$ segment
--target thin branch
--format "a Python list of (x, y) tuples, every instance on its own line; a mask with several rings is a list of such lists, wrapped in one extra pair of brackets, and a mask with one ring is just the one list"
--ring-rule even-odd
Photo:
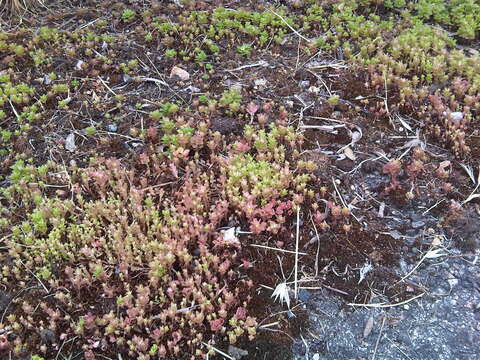
[(302, 39), (308, 42), (309, 42), (313, 41), (307, 38), (302, 35), (289, 24), (288, 23), (283, 17), (274, 11), (270, 9), (268, 10), (272, 12), (272, 13), (281, 19), (290, 29), (291, 30), (298, 36)]
[(418, 298), (419, 298), (426, 294), (424, 293), (418, 295), (404, 301), (398, 303), (390, 304), (381, 303), (377, 304), (367, 304), (353, 303), (349, 303), (346, 305), (353, 306), (361, 306), (375, 308), (389, 308), (403, 305), (408, 303)]
[(250, 246), (262, 248), (270, 250), (272, 250), (287, 253), (303, 255), (308, 255), (307, 253), (291, 251), (290, 250), (286, 250), (278, 248), (271, 247), (262, 245), (254, 244), (250, 244)]
[(203, 342), (202, 343), (202, 344), (218, 353), (226, 358), (231, 360), (235, 360), (236, 359), (230, 356), (224, 352), (207, 343)]
[(297, 300), (298, 296), (298, 258), (299, 252), (298, 254), (299, 242), (299, 236), (300, 216), (300, 207), (298, 207), (297, 210), (296, 232), (296, 236), (295, 257), (295, 272), (294, 277), (295, 281), (294, 286), (295, 297)]

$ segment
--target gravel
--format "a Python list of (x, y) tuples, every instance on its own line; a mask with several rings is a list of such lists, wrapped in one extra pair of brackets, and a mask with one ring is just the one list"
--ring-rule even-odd
[[(406, 304), (389, 308), (350, 307), (341, 299), (327, 290), (312, 292), (312, 296), (303, 305), (309, 314), (309, 322), (302, 330), (302, 336), (292, 344), (293, 359), (300, 360), (314, 359), (321, 360), (380, 359), (385, 360), (412, 359), (421, 360), (468, 360), (480, 358), (480, 276), (479, 265), (473, 263), (473, 257), (467, 258), (452, 257), (435, 259), (419, 267), (414, 280), (428, 288), (423, 296)], [(374, 325), (367, 337), (363, 337), (365, 327), (370, 317), (374, 318)]]

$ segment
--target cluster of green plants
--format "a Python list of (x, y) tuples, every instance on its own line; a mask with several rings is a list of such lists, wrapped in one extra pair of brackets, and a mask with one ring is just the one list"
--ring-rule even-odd
[[(253, 11), (229, 9), (218, 7), (210, 11), (192, 11), (185, 15), (180, 15), (177, 22), (160, 17), (154, 17), (150, 27), (149, 38), (155, 39), (157, 34), (160, 35), (160, 41), (164, 36), (169, 44), (169, 48), (164, 52), (167, 57), (175, 57), (179, 55), (186, 61), (194, 60), (199, 63), (208, 59), (213, 60), (218, 60), (220, 50), (223, 46), (225, 40), (234, 39), (239, 35), (262, 47), (271, 42), (278, 44), (283, 42), (288, 31), (288, 27), (294, 24), (294, 19), (285, 14), (285, 10), (280, 10), (278, 15), (268, 11)], [(244, 43), (237, 46), (238, 53), (246, 57), (251, 57), (254, 47), (251, 43)], [(183, 43), (185, 49), (178, 51), (172, 48), (173, 41)], [(196, 54), (192, 57), (188, 48), (194, 45)], [(206, 37), (201, 42), (196, 39), (200, 33)], [(180, 32), (186, 35), (181, 38), (177, 37)]]
[(178, 104), (166, 103), (150, 115), (161, 125), (147, 129), (149, 147), (127, 166), (113, 158), (91, 158), (87, 167), (80, 167), (74, 162), (66, 166), (51, 161), (39, 167), (21, 159), (13, 164), (9, 178), (10, 186), (0, 190), (1, 213), (0, 234), (5, 235), (6, 250), (1, 254), (4, 265), (1, 269), (1, 279), (13, 292), (29, 286), (29, 274), (35, 283), (28, 298), (15, 298), (3, 323), (15, 335), (4, 346), (16, 356), (32, 353), (48, 358), (55, 349), (53, 344), (33, 341), (41, 332), (48, 331), (73, 342), (81, 348), (86, 359), (93, 359), (96, 354), (123, 354), (141, 359), (174, 358), (188, 353), (198, 359), (213, 354), (211, 346), (224, 341), (232, 343), (243, 337), (253, 338), (257, 330), (256, 319), (248, 315), (250, 295), (245, 289), (253, 289), (254, 283), (238, 269), (243, 244), (237, 239), (226, 238), (218, 229), (234, 215), (255, 233), (281, 233), (286, 231), (285, 224), (293, 209), (315, 194), (308, 188), (316, 165), (299, 159), (303, 136), (284, 124), (246, 126), (244, 133), (229, 145), (221, 134), (211, 130), (208, 117), (201, 121), (178, 115)]
[(298, 161), (300, 147), (303, 142), (303, 136), (295, 132), (294, 128), (272, 124), (267, 130), (260, 127), (247, 125), (244, 130), (243, 140), (233, 144), (234, 155), (222, 161), (222, 181), (229, 202), (241, 216), (246, 217), (250, 223), (250, 229), (255, 233), (266, 231), (277, 233), (282, 229), (291, 210), (301, 205), (306, 198), (312, 199), (315, 193), (306, 186), (314, 179), (312, 172), (317, 168), (313, 162)]
[[(400, 92), (400, 100), (391, 107), (396, 111), (420, 111), (416, 116), (424, 118), (426, 131), (449, 144), (459, 156), (469, 152), (469, 147), (463, 140), (478, 112), (478, 97), (480, 86), (479, 69), (480, 65), (479, 56), (457, 48), (458, 38), (478, 39), (479, 5), (473, 0), (444, 1), (440, 0), (400, 1), (347, 0), (322, 3), (307, 0), (295, 3), (290, 10), (285, 8), (254, 10), (215, 8), (200, 11), (182, 10), (173, 6), (168, 9), (176, 16), (165, 17), (157, 3), (146, 9), (132, 9), (119, 4), (114, 12), (128, 32), (112, 35), (104, 18), (89, 26), (71, 31), (42, 26), (36, 32), (22, 27), (14, 34), (5, 32), (0, 35), (0, 54), (8, 59), (7, 65), (11, 70), (26, 66), (32, 66), (43, 74), (51, 73), (59, 56), (70, 62), (81, 60), (80, 70), (83, 74), (96, 76), (103, 71), (116, 71), (122, 74), (139, 75), (144, 71), (137, 57), (126, 59), (119, 45), (139, 47), (146, 46), (158, 46), (168, 59), (198, 63), (202, 67), (203, 79), (208, 80), (225, 54), (233, 52), (242, 57), (250, 58), (260, 49), (296, 39), (291, 30), (296, 30), (311, 41), (304, 41), (300, 49), (303, 56), (311, 56), (320, 51), (336, 53), (340, 50), (346, 59), (370, 71), (371, 79), (368, 84), (376, 91), (383, 87)], [(463, 112), (465, 121), (452, 130), (442, 114), (431, 116), (421, 111), (421, 103), (428, 102), (430, 94), (439, 97), (448, 105), (448, 112)], [(232, 112), (238, 111), (238, 102), (232, 94), (225, 94), (219, 103), (229, 107)], [(468, 82), (465, 95), (454, 91), (450, 85), (457, 77)], [(60, 107), (66, 111), (81, 105), (65, 96), (59, 100)], [(41, 116), (35, 109), (24, 116), (30, 119)], [(69, 83), (74, 69), (64, 76)], [(369, 103), (373, 111), (384, 111)], [(143, 64), (150, 64), (151, 59), (143, 59)], [(12, 115), (8, 106), (3, 112)], [(12, 100), (21, 101), (19, 96), (14, 96)], [(61, 55), (57, 48), (66, 49)], [(455, 37), (450, 33), (452, 29), (456, 31)], [(28, 84), (29, 89), (38, 90)]]
[[(380, 2), (384, 7), (379, 7), (379, 1), (340, 1), (328, 7), (313, 5), (307, 9), (307, 15), (303, 17), (303, 30), (322, 33), (307, 46), (307, 53), (320, 50), (327, 51), (342, 49), (345, 58), (357, 65), (356, 71), (367, 68), (370, 74), (370, 81), (366, 84), (371, 90), (382, 92), (389, 91), (398, 92), (400, 98), (392, 104), (389, 110), (408, 114), (422, 119), (425, 123), (425, 130), (442, 142), (449, 145), (458, 157), (470, 153), (470, 148), (465, 140), (467, 132), (472, 130), (479, 112), (478, 100), (480, 92), (480, 57), (477, 52), (457, 48), (458, 39), (448, 32), (446, 17), (455, 22), (453, 14), (461, 14), (462, 10), (468, 9), (468, 16), (458, 15), (466, 20), (478, 17), (478, 4), (469, 0), (452, 2), (440, 1), (423, 1), (417, 2), (391, 1)], [(373, 104), (369, 99), (360, 101), (379, 116), (384, 116), (386, 110), (382, 101)], [(432, 19), (427, 13), (426, 9), (433, 10), (437, 5), (444, 10), (438, 12), (437, 19)], [(449, 113), (462, 113), (463, 120), (452, 124)], [(478, 33), (475, 29), (459, 30), (462, 34), (468, 31), (473, 39)], [(435, 103), (444, 103), (443, 109), (440, 113)]]
[[(475, 39), (478, 35), (478, 4), (472, 0), (448, 1), (374, 1), (370, 0), (356, 1), (346, 0), (332, 3), (319, 4), (314, 1), (306, 1), (295, 5), (303, 11), (288, 14), (283, 8), (272, 11), (252, 11), (218, 8), (181, 14), (176, 21), (156, 16), (150, 25), (152, 32), (165, 37), (164, 43), (169, 45), (165, 54), (169, 57), (180, 56), (183, 61), (195, 60), (200, 63), (207, 61), (214, 63), (219, 59), (218, 49), (230, 47), (225, 41), (236, 42), (235, 49), (240, 56), (251, 57), (255, 49), (271, 43), (283, 43), (286, 34), (293, 28), (312, 39), (301, 48), (306, 56), (312, 56), (318, 51), (337, 52), (340, 48), (345, 58), (363, 68), (368, 68), (371, 74), (370, 87), (374, 90), (386, 87), (400, 93), (400, 101), (392, 106), (392, 110), (402, 112), (416, 110), (420, 112), (415, 115), (425, 119), (427, 132), (450, 145), (457, 155), (467, 154), (470, 150), (463, 138), (471, 125), (468, 119), (453, 130), (446, 123), (443, 115), (428, 116), (419, 104), (429, 100), (430, 95), (440, 96), (445, 103), (450, 103), (448, 111), (464, 113), (466, 119), (475, 118), (478, 113), (477, 99), (480, 90), (479, 65), (479, 56), (456, 48), (458, 39), (448, 31), (454, 28), (458, 38)], [(450, 85), (457, 77), (463, 79), (469, 84), (464, 95), (454, 91)], [(236, 111), (236, 103), (229, 94), (221, 99), (222, 104), (234, 103), (232, 111)], [(375, 113), (378, 109), (368, 100), (364, 100)], [(200, 34), (204, 35), (202, 42), (196, 40)], [(193, 57), (189, 52), (190, 47), (195, 48)], [(433, 85), (438, 89), (432, 92), (429, 88)], [(174, 42), (180, 50), (173, 50)], [(178, 37), (179, 32), (185, 36)]]
[(438, 23), (455, 31), (456, 35), (465, 39), (474, 39), (479, 35), (480, 27), (480, 4), (474, 0), (455, 0), (451, 1), (441, 0), (425, 0), (415, 1), (396, 0), (392, 1), (385, 1), (385, 6), (398, 9), (408, 9), (418, 20)]

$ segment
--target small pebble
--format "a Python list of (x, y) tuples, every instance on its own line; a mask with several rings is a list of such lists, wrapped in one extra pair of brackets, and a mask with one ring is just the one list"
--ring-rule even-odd
[(233, 345), (229, 345), (228, 352), (233, 358), (238, 359), (248, 355), (249, 354), (248, 351), (234, 346)]
[(453, 279), (448, 279), (448, 282), (452, 288), (456, 286), (457, 284), (458, 286), (459, 280), (455, 278), (451, 278)]
[(106, 129), (108, 130), (106, 131), (112, 132), (116, 132), (118, 128), (119, 127), (115, 124), (110, 124), (108, 125), (107, 125)]
[(451, 120), (454, 122), (458, 122), (462, 120), (463, 118), (463, 113), (461, 112), (452, 112), (451, 115)]
[(305, 81), (300, 81), (299, 84), (300, 87), (305, 88), (309, 86), (310, 84), (311, 83), (307, 80), (303, 80)]
[(416, 221), (411, 223), (412, 228), (417, 229), (422, 227), (425, 226), (425, 222), (423, 221)]

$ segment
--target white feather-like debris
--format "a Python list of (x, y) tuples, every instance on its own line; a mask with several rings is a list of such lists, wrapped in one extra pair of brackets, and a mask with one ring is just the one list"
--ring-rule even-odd
[(272, 298), (273, 296), (275, 301), (279, 301), (282, 305), (286, 303), (288, 308), (290, 308), (290, 298), (288, 285), (284, 282), (278, 284), (275, 289), (271, 296)]
[(365, 277), (369, 271), (370, 272), (373, 268), (373, 267), (371, 264), (367, 263), (360, 269), (359, 280), (358, 284), (360, 284), (365, 278)]

